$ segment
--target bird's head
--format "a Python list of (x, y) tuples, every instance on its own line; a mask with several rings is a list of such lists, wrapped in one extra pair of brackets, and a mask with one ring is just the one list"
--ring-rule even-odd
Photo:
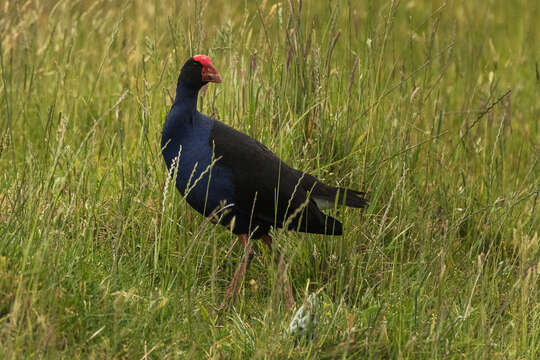
[(210, 82), (221, 83), (221, 77), (219, 73), (212, 63), (212, 60), (207, 55), (196, 55), (187, 60), (187, 61), (182, 68), (178, 81), (187, 86), (198, 89)]

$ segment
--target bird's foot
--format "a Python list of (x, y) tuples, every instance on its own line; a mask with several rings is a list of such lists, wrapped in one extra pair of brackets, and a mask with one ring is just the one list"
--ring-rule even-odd
[(219, 311), (228, 309), (233, 306), (241, 286), (245, 278), (245, 275), (250, 264), (255, 254), (251, 244), (247, 242), (247, 235), (246, 239), (242, 239), (244, 247), (244, 253), (240, 262), (236, 270), (230, 285), (227, 289), (225, 296), (222, 302), (218, 308), (218, 312)]

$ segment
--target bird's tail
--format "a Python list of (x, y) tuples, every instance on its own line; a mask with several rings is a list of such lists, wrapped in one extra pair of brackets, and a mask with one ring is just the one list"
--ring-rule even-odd
[(315, 188), (311, 196), (315, 201), (321, 210), (334, 208), (335, 205), (342, 206), (347, 206), (357, 208), (364, 208), (368, 203), (366, 197), (364, 199), (365, 193), (349, 189), (326, 186), (327, 185), (321, 186)]
[(305, 213), (301, 216), (293, 221), (289, 226), (289, 230), (293, 230), (303, 232), (317, 234), (322, 234), (338, 236), (343, 235), (343, 226), (341, 222), (334, 218), (323, 213), (315, 207), (316, 213)]
[(365, 192), (361, 192), (349, 189), (341, 188), (337, 188), (338, 204), (356, 208), (362, 208), (366, 206), (368, 202), (364, 196), (367, 194)]

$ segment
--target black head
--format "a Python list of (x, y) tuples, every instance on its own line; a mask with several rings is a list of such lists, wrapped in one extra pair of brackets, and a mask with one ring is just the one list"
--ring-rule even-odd
[(202, 55), (195, 55), (186, 61), (186, 62), (182, 68), (178, 79), (178, 83), (195, 89), (198, 89), (210, 82), (221, 83), (221, 78), (217, 70), (213, 65), (211, 60), (208, 56)]

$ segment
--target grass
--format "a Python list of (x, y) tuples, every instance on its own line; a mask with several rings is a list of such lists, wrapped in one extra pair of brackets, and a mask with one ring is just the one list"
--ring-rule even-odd
[[(540, 357), (540, 266), (538, 197), (540, 181), (540, 64), (540, 3), (533, 1), (310, 1), (254, 2), (196, 1), (172, 4), (155, 1), (31, 1), (7, 1), (0, 6), (0, 357), (6, 359), (39, 358), (201, 358), (224, 359), (267, 358), (507, 358), (532, 359)], [(331, 184), (369, 191), (370, 205), (365, 211), (342, 209), (333, 212), (345, 223), (345, 236), (336, 238), (276, 231), (274, 235), (290, 262), (290, 275), (298, 304), (311, 292), (320, 291), (321, 307), (316, 338), (295, 343), (282, 335), (290, 319), (275, 288), (276, 270), (270, 256), (261, 245), (235, 309), (220, 315), (216, 311), (242, 251), (225, 228), (215, 227), (189, 208), (168, 180), (159, 147), (160, 133), (183, 61), (196, 52), (211, 55), (224, 83), (211, 86), (199, 105), (203, 113), (212, 114), (266, 144), (291, 165), (311, 172)]]

